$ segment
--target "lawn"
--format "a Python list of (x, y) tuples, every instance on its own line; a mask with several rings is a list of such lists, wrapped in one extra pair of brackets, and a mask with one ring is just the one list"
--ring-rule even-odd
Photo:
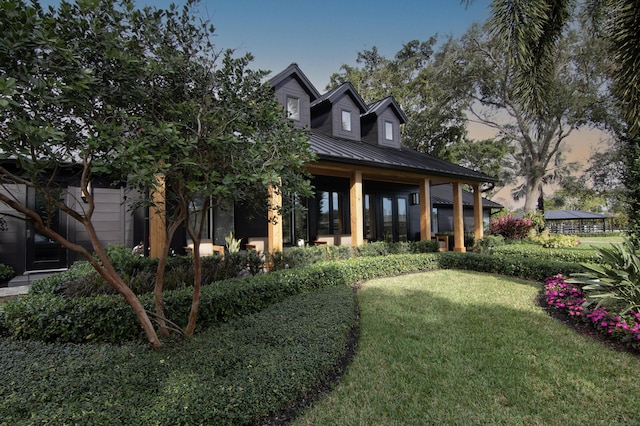
[(622, 243), (623, 241), (623, 237), (620, 233), (616, 233), (611, 236), (603, 237), (589, 237), (579, 238), (580, 244), (577, 248), (584, 249), (591, 249), (599, 247), (607, 246), (611, 244)]
[(497, 424), (559, 425), (576, 424), (640, 424), (640, 363), (637, 357), (612, 350), (592, 339), (578, 334), (546, 314), (534, 301), (541, 285), (509, 278), (480, 273), (443, 270), (435, 272), (374, 280), (364, 284), (358, 295), (361, 311), (361, 335), (356, 357), (338, 387), (297, 419), (296, 425)]

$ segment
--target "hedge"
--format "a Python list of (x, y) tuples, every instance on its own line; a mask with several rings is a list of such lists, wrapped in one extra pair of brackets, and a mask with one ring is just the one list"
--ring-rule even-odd
[[(302, 269), (290, 269), (244, 278), (237, 278), (213, 283), (202, 287), (198, 324), (200, 330), (225, 322), (237, 317), (260, 311), (271, 305), (294, 295), (329, 286), (349, 286), (360, 280), (442, 268), (449, 269), (463, 269), (502, 274), (541, 281), (546, 277), (560, 273), (568, 275), (583, 270), (578, 264), (521, 257), (449, 252), (445, 253), (409, 254), (379, 257), (364, 257), (341, 261), (320, 263)], [(90, 341), (117, 343), (142, 338), (142, 332), (138, 322), (129, 306), (117, 295), (103, 295), (85, 298), (67, 298), (49, 293), (37, 295), (31, 295), (6, 303), (0, 316), (0, 333), (22, 339), (31, 339), (49, 342), (66, 342), (81, 343)], [(192, 289), (187, 288), (164, 293), (165, 312), (167, 317), (181, 326), (185, 326), (191, 304)], [(154, 308), (152, 296), (148, 294), (140, 297), (144, 307), (151, 312)]]
[(520, 257), (537, 259), (542, 260), (571, 262), (578, 263), (598, 263), (600, 258), (596, 250), (575, 249), (567, 248), (547, 248), (534, 244), (507, 244), (498, 246), (492, 248), (492, 253), (496, 255), (518, 256)]

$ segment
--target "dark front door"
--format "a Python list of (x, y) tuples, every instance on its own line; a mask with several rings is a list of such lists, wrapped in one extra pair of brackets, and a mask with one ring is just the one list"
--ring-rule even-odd
[[(26, 271), (57, 269), (63, 268), (67, 266), (67, 250), (58, 243), (36, 231), (30, 223), (27, 223), (26, 230)], [(62, 218), (58, 209), (48, 209), (41, 196), (34, 191), (29, 190), (27, 194), (29, 207), (40, 214), (44, 221), (56, 232), (66, 238), (66, 224)]]
[(408, 200), (406, 196), (392, 195), (387, 196), (381, 196), (381, 217), (379, 223), (382, 232), (378, 234), (382, 236), (385, 241), (408, 241)]

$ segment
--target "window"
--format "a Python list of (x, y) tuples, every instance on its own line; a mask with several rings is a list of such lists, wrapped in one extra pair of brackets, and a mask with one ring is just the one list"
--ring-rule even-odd
[(388, 121), (385, 121), (385, 140), (389, 141), (393, 141), (393, 123)]
[(382, 197), (382, 208), (383, 230), (383, 235), (384, 241), (390, 242), (394, 242), (393, 227), (393, 199), (389, 197)]
[(408, 231), (407, 202), (407, 198), (397, 198), (397, 208), (398, 230), (398, 241), (406, 242), (408, 238)]
[(300, 102), (299, 98), (287, 97), (287, 117), (292, 120), (299, 121), (300, 119)]
[(351, 113), (350, 111), (342, 110), (341, 114), (342, 126), (342, 130), (350, 132), (352, 131), (351, 118)]
[(332, 192), (322, 191), (318, 193), (317, 200), (318, 219), (317, 230), (317, 234), (343, 234), (344, 232), (343, 222), (344, 210), (344, 205), (343, 201), (344, 197), (343, 193), (337, 192)]

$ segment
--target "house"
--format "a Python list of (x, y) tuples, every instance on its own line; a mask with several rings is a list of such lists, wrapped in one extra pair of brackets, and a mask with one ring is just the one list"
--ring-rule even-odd
[[(403, 241), (431, 239), (435, 231), (454, 231), (454, 251), (465, 251), (463, 235), (465, 229), (472, 230), (478, 239), (483, 236), (483, 223), (491, 209), (499, 206), (482, 198), (480, 187), (482, 183), (496, 181), (491, 177), (402, 146), (400, 127), (408, 119), (392, 96), (367, 105), (351, 84), (346, 83), (324, 94), (319, 93), (295, 63), (269, 80), (288, 120), (298, 127), (309, 129), (312, 148), (317, 155), (317, 161), (308, 165), (316, 195), (308, 199), (282, 199), (275, 192), (271, 194), (271, 206), (286, 203), (304, 208), (293, 208), (290, 215), (279, 217), (276, 211), (265, 208), (257, 214), (246, 206), (219, 206), (212, 211), (204, 232), (205, 254), (225, 244), (224, 238), (232, 231), (245, 247), (273, 251), (303, 241), (309, 244), (361, 245), (367, 241), (384, 240)], [(105, 245), (122, 244), (129, 247), (148, 242), (151, 256), (157, 255), (162, 247), (158, 235), (165, 225), (163, 213), (157, 209), (130, 211), (126, 188), (95, 180), (92, 186), (96, 207), (94, 219), (100, 239)], [(0, 231), (0, 262), (11, 265), (19, 273), (65, 269), (76, 259), (76, 253), (68, 253), (56, 243), (33, 231), (28, 223), (6, 215), (7, 231)], [(60, 212), (55, 223), (58, 232), (74, 243), (89, 246), (87, 236), (83, 229)], [(7, 184), (0, 190), (11, 192), (17, 199), (37, 208), (39, 199), (23, 185)], [(82, 205), (82, 196), (77, 183), (70, 179), (65, 196), (70, 204)], [(190, 244), (182, 232), (171, 243), (178, 252)], [(10, 212), (8, 207), (0, 205), (0, 216)], [(474, 188), (472, 193), (463, 191), (463, 186)]]
[[(482, 198), (479, 186), (485, 182), (494, 182), (494, 178), (413, 150), (402, 145), (400, 127), (408, 119), (392, 96), (367, 105), (349, 82), (321, 95), (295, 63), (270, 79), (276, 97), (282, 106), (286, 116), (297, 127), (310, 129), (311, 147), (317, 155), (317, 161), (308, 166), (316, 196), (306, 200), (271, 200), (272, 204), (288, 203), (304, 205), (307, 213), (303, 216), (295, 208), (291, 215), (270, 222), (265, 219), (274, 212), (262, 211), (262, 219), (257, 219), (240, 206), (230, 209), (217, 209), (212, 214), (208, 237), (213, 245), (224, 245), (223, 236), (231, 230), (250, 247), (269, 251), (278, 250), (301, 241), (312, 244), (360, 245), (367, 241), (384, 240), (401, 241), (431, 239), (435, 230), (454, 231), (454, 251), (464, 251), (464, 230), (472, 230), (477, 238), (481, 237), (491, 209), (502, 207)], [(473, 188), (473, 193), (462, 191), (465, 185)], [(439, 195), (434, 200), (432, 192)]]

